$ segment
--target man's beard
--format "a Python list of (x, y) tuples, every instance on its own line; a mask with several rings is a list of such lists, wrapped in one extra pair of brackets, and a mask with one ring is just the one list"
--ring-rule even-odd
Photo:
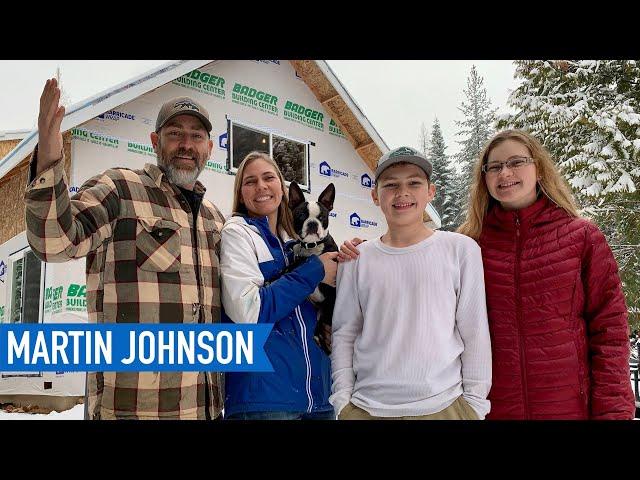
[[(183, 149), (179, 149), (169, 155), (158, 145), (157, 163), (163, 169), (166, 176), (169, 181), (174, 184), (183, 187), (192, 185), (203, 170), (206, 163), (200, 154), (192, 150), (187, 151)], [(194, 169), (186, 169), (177, 167), (171, 160), (174, 156), (184, 156), (194, 157)]]

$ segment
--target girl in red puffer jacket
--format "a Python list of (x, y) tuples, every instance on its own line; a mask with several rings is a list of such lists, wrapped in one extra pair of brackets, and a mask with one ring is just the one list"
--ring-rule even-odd
[(493, 379), (490, 393), (491, 409), (487, 419), (632, 419), (635, 407), (630, 381), (627, 310), (615, 260), (604, 236), (595, 224), (579, 216), (570, 190), (545, 149), (537, 139), (522, 131), (509, 130), (496, 134), (487, 145), (476, 166), (466, 221), (458, 231), (477, 240), (482, 250), (493, 359)]

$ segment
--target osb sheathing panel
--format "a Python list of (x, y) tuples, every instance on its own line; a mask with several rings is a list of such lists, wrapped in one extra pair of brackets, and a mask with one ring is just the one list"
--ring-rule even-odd
[(305, 82), (328, 113), (343, 131), (365, 163), (373, 170), (382, 151), (378, 148), (342, 98), (321, 71), (313, 60), (291, 60), (290, 62), (298, 74)]
[(337, 92), (318, 67), (315, 61), (311, 60), (291, 60), (290, 62), (300, 77), (302, 77), (305, 82), (314, 93), (321, 103), (325, 100), (338, 94)]
[(3, 140), (5, 141), (0, 141), (0, 159), (5, 157), (21, 140)]
[(336, 97), (324, 103), (325, 108), (326, 108), (335, 114), (343, 131), (348, 131), (355, 142), (354, 148), (357, 148), (363, 144), (370, 143), (371, 139), (360, 123), (341, 97)]
[(0, 226), (0, 245), (11, 238), (25, 230), (24, 211), (24, 203), (23, 198), (28, 172), (28, 165), (22, 164), (15, 168), (15, 173), (6, 181), (0, 187)]
[(379, 148), (375, 143), (371, 142), (369, 144), (361, 146), (357, 151), (358, 153), (372, 171), (375, 171), (376, 166), (378, 160), (382, 154)]
[[(29, 166), (28, 162), (30, 154), (0, 180), (0, 245), (26, 229), (25, 221), (24, 200), (24, 194), (27, 183)], [(68, 177), (70, 172), (71, 158), (71, 138), (70, 133), (64, 135), (64, 140), (63, 144), (65, 155), (65, 170)]]

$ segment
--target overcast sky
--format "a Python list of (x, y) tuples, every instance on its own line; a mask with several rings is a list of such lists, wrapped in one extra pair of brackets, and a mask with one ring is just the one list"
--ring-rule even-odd
[(507, 96), (518, 85), (513, 78), (515, 68), (512, 61), (328, 61), (331, 67), (391, 149), (401, 145), (418, 146), (421, 122), (430, 130), (435, 118), (439, 119), (447, 148), (446, 153), (451, 154), (459, 150), (456, 120), (460, 121), (464, 119), (458, 108), (464, 99), (464, 91), (471, 68), (474, 64), (483, 80), (489, 98), (500, 113), (508, 111)]
[[(495, 107), (504, 113), (508, 95), (516, 86), (513, 63), (509, 61), (349, 61), (328, 61), (332, 69), (382, 137), (391, 148), (402, 145), (417, 146), (421, 122), (430, 129), (436, 115), (440, 121), (449, 155), (458, 151), (455, 120), (463, 120), (458, 108), (464, 97), (463, 91), (472, 65), (476, 65), (479, 73), (484, 79), (488, 95)], [(0, 61), (0, 131), (35, 128), (39, 97), (46, 78), (54, 77), (57, 65), (61, 68), (63, 86), (72, 103), (77, 102), (166, 62), (146, 60), (108, 61), (36, 61)]]

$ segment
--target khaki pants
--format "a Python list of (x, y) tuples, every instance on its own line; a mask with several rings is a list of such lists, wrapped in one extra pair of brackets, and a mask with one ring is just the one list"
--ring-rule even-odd
[(452, 404), (443, 410), (433, 414), (417, 416), (389, 417), (377, 417), (371, 415), (363, 409), (356, 406), (351, 402), (344, 407), (338, 416), (338, 420), (478, 420), (479, 418), (475, 412), (462, 396), (459, 396)]

